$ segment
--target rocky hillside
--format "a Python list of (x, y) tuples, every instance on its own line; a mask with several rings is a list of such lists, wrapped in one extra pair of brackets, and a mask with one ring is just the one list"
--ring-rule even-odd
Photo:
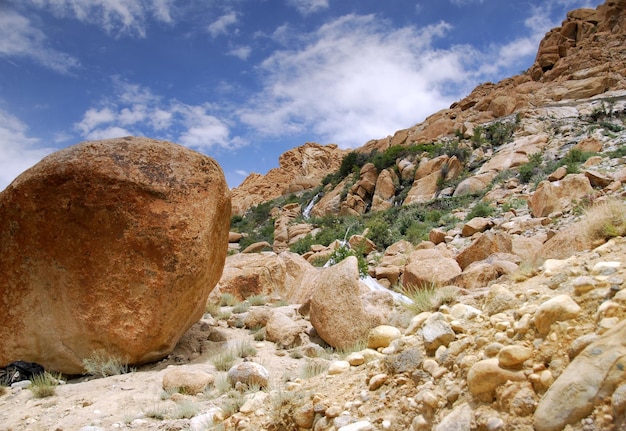
[[(333, 146), (305, 145), (281, 156), (280, 167), (264, 176), (253, 176), (234, 191), (229, 254), (219, 281), (209, 296), (201, 319), (186, 332), (172, 353), (160, 361), (129, 369), (120, 357), (99, 357), (85, 364), (85, 376), (52, 376), (0, 389), (0, 430), (140, 430), (487, 431), (626, 431), (626, 72), (625, 67), (626, 1), (609, 1), (596, 9), (571, 11), (561, 27), (546, 34), (530, 71), (496, 84), (483, 84), (463, 100), (410, 128), (346, 154)], [(200, 265), (182, 260), (164, 272), (174, 277)], [(171, 229), (188, 225), (176, 220), (166, 225), (173, 245), (180, 235)], [(138, 257), (170, 249), (148, 244)], [(135, 313), (142, 301), (132, 296), (130, 304)], [(149, 302), (140, 311), (147, 314), (154, 308)], [(168, 296), (167, 305), (185, 302)], [(148, 178), (161, 178), (143, 167)], [(76, 250), (77, 256), (93, 251)]]
[[(524, 124), (516, 131), (517, 136), (531, 136), (543, 131), (537, 121), (550, 112), (550, 108), (555, 102), (567, 107), (567, 102), (599, 96), (612, 97), (610, 92), (626, 89), (626, 20), (624, 16), (625, 1), (607, 1), (596, 9), (582, 9), (571, 11), (561, 26), (548, 32), (540, 44), (535, 62), (528, 71), (495, 84), (487, 83), (480, 85), (465, 98), (450, 107), (434, 114), (421, 123), (407, 129), (397, 131), (393, 136), (368, 142), (356, 151), (365, 154), (375, 151), (382, 152), (394, 146), (411, 146), (432, 142), (438, 142), (455, 137), (461, 138), (460, 146), (475, 151), (473, 157), (485, 160), (491, 156), (491, 148), (486, 148), (480, 134), (493, 123), (507, 122), (514, 113), (523, 119), (529, 119), (531, 124)], [(314, 188), (320, 182), (302, 181), (296, 179), (305, 174), (308, 165), (316, 165), (315, 177), (318, 181), (326, 175), (334, 173), (340, 160), (329, 163), (327, 157), (331, 152), (336, 157), (344, 156), (332, 146), (324, 151), (324, 158), (317, 163), (308, 158), (294, 157), (293, 154), (305, 154), (308, 144), (281, 155), (280, 167), (264, 176), (253, 174), (240, 187), (233, 189), (233, 207), (235, 213), (241, 214), (254, 205), (290, 192)], [(416, 159), (397, 167), (395, 171), (406, 179), (415, 173), (416, 166), (421, 161)], [(364, 202), (347, 202), (347, 206), (360, 212), (370, 209), (373, 185)], [(343, 203), (334, 201), (330, 208), (318, 208), (318, 213), (336, 212)], [(385, 173), (383, 198), (391, 194), (389, 173)], [(369, 172), (368, 179), (375, 182), (377, 173)], [(486, 182), (492, 181), (482, 174), (476, 180)], [(516, 150), (534, 152), (535, 148), (526, 150), (517, 145)], [(294, 161), (296, 165), (286, 165), (282, 159)], [(515, 163), (521, 163), (524, 156), (518, 155)], [(480, 174), (486, 173), (487, 168), (483, 168)], [(495, 138), (496, 145), (502, 142)], [(507, 169), (515, 166), (503, 166)]]

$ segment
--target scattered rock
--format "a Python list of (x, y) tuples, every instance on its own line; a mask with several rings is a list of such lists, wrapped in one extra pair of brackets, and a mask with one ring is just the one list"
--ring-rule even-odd
[(535, 314), (534, 319), (535, 326), (541, 335), (547, 335), (550, 330), (552, 324), (559, 321), (563, 321), (571, 319), (577, 316), (581, 310), (580, 306), (569, 296), (562, 294), (554, 297), (540, 305)]
[(265, 388), (269, 385), (269, 373), (266, 368), (259, 364), (250, 361), (246, 361), (230, 368), (227, 374), (228, 379), (232, 385), (239, 383), (250, 386), (255, 385)]
[(165, 372), (162, 385), (164, 391), (171, 393), (178, 392), (193, 395), (201, 393), (211, 384), (215, 381), (215, 377), (213, 375), (199, 371), (195, 371), (178, 368), (174, 368)]

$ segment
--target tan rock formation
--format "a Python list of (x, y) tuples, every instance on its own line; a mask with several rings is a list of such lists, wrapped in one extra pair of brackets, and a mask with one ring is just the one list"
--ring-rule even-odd
[(220, 294), (227, 293), (234, 295), (237, 299), (242, 300), (254, 295), (270, 295), (274, 293), (279, 294), (285, 285), (286, 273), (286, 267), (285, 262), (272, 252), (250, 253), (242, 253), (229, 256), (226, 260), (222, 276), (216, 288), (211, 296), (216, 302)]
[(132, 364), (154, 361), (168, 355), (181, 337), (204, 313), (206, 299), (221, 275), (228, 244), (230, 209), (229, 193), (221, 169), (212, 159), (175, 144), (143, 138), (125, 138), (82, 143), (52, 154), (18, 177), (0, 196), (0, 235), (3, 251), (0, 255), (3, 283), (0, 289), (0, 302), (3, 312), (0, 318), (0, 365), (19, 359), (37, 362), (50, 369), (72, 374), (83, 372), (82, 361), (98, 351)]
[(283, 153), (279, 158), (279, 167), (271, 170), (267, 174), (263, 175), (253, 173), (247, 177), (242, 184), (232, 190), (232, 208), (234, 214), (242, 214), (250, 208), (261, 203), (291, 192), (306, 190), (318, 186), (325, 176), (336, 171), (340, 166), (343, 158), (347, 151), (340, 149), (335, 145), (321, 145), (314, 143), (308, 143)]

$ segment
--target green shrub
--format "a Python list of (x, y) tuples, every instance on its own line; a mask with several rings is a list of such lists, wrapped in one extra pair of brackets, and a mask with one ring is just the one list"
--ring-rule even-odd
[(333, 263), (331, 264), (336, 264), (342, 261), (349, 256), (353, 256), (357, 257), (359, 274), (362, 276), (367, 276), (367, 263), (362, 254), (358, 253), (346, 246), (338, 248), (334, 250), (329, 259)]
[(379, 248), (385, 248), (394, 243), (393, 236), (389, 224), (381, 217), (374, 217), (367, 222), (366, 226), (369, 230), (367, 236), (367, 238), (374, 242)]
[(312, 236), (311, 234), (307, 234), (306, 236), (300, 239), (290, 246), (290, 251), (301, 255), (306, 253), (310, 251), (312, 245), (316, 244), (317, 239)]
[(487, 217), (493, 214), (496, 210), (492, 206), (487, 203), (483, 202), (477, 202), (474, 206), (466, 216), (466, 220), (470, 220), (476, 217)]
[(222, 306), (235, 306), (239, 302), (236, 297), (232, 294), (227, 292), (225, 292), (220, 295), (220, 300), (219, 305)]

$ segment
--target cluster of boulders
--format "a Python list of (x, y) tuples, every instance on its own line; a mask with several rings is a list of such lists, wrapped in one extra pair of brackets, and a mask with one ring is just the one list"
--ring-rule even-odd
[[(625, 266), (626, 244), (623, 238), (617, 238), (589, 252), (563, 260), (550, 258), (536, 271), (537, 275), (518, 283), (507, 281), (463, 292), (452, 303), (416, 315), (405, 325), (391, 324), (388, 313), (382, 320), (368, 318), (359, 302), (359, 293), (346, 288), (344, 279), (356, 279), (356, 261), (352, 258), (319, 273), (327, 272), (306, 309), (260, 307), (247, 312), (243, 319), (247, 327), (264, 326), (269, 340), (286, 349), (301, 351), (305, 357), (323, 357), (319, 345), (325, 342), (343, 348), (356, 340), (365, 340), (366, 347), (337, 360), (331, 360), (322, 376), (290, 383), (287, 390), (310, 394), (293, 407), (298, 413), (294, 419), (301, 429), (328, 430), (394, 429), (452, 431), (524, 429), (555, 431), (565, 429), (622, 429), (626, 412), (625, 332), (626, 324)], [(235, 429), (252, 429), (257, 426), (268, 426), (272, 416), (271, 398), (276, 394), (272, 392), (254, 411), (239, 412), (226, 420)]]

